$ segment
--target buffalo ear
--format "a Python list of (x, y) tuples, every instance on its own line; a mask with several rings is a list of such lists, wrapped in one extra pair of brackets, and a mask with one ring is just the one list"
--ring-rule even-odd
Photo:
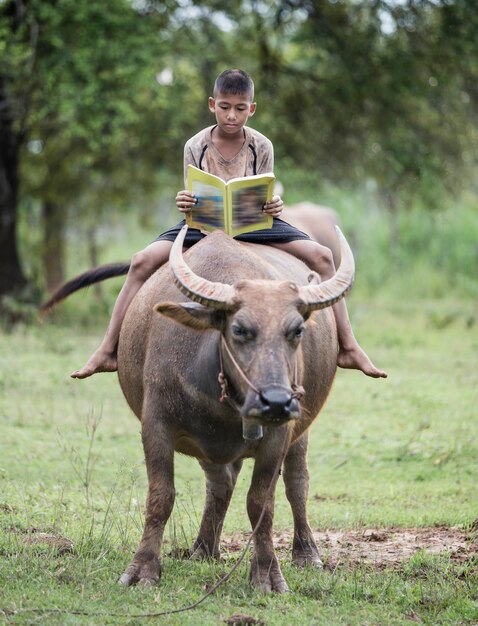
[(177, 322), (194, 329), (199, 330), (214, 329), (221, 330), (223, 323), (223, 315), (220, 311), (192, 302), (181, 303), (165, 302), (160, 302), (153, 307), (155, 311), (172, 319)]

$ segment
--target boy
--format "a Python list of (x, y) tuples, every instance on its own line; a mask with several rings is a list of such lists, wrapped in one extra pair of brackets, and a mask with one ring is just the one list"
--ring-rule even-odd
[[(216, 118), (216, 125), (206, 128), (187, 141), (184, 150), (184, 173), (186, 181), (188, 164), (192, 164), (227, 181), (231, 178), (273, 172), (273, 146), (265, 136), (245, 125), (256, 109), (253, 80), (244, 72), (235, 68), (221, 73), (215, 81), (213, 96), (209, 98), (209, 108)], [(121, 325), (129, 305), (138, 290), (157, 268), (168, 260), (173, 242), (185, 220), (162, 234), (146, 248), (133, 256), (128, 276), (115, 304), (106, 334), (100, 346), (89, 359), (83, 368), (72, 373), (72, 377), (82, 379), (99, 372), (117, 371), (116, 351)], [(238, 240), (268, 244), (284, 250), (302, 260), (325, 280), (334, 274), (335, 270), (330, 250), (313, 241), (305, 234), (278, 218), (283, 209), (283, 202), (277, 195), (264, 205), (264, 211), (274, 218), (272, 228), (257, 231), (237, 236)], [(342, 298), (333, 308), (336, 320), (339, 343), (338, 363), (340, 367), (358, 369), (373, 377), (387, 377), (386, 373), (376, 368), (356, 341), (349, 320), (345, 302)], [(195, 198), (188, 190), (181, 190), (176, 197), (176, 204), (180, 212), (186, 213), (195, 205)], [(205, 236), (199, 230), (189, 229), (184, 244), (188, 248)]]

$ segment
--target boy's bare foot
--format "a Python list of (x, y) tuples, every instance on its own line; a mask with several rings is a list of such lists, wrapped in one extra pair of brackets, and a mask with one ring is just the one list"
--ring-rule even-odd
[(100, 348), (97, 349), (89, 359), (83, 368), (73, 372), (70, 376), (73, 378), (84, 379), (96, 373), (105, 372), (112, 372), (117, 371), (117, 361), (116, 354), (112, 354), (105, 352)]
[(339, 367), (350, 369), (356, 369), (361, 371), (368, 376), (376, 378), (387, 378), (388, 374), (386, 372), (375, 367), (365, 352), (357, 344), (357, 346), (348, 350), (341, 348), (338, 354), (337, 363)]

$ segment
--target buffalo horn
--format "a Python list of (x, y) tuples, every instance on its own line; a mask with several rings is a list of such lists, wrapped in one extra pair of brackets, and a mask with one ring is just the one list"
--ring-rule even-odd
[(339, 267), (334, 276), (327, 280), (318, 284), (311, 284), (299, 287), (299, 294), (303, 303), (300, 307), (302, 312), (309, 312), (331, 306), (345, 296), (352, 286), (354, 278), (355, 267), (353, 254), (347, 241), (338, 226), (335, 227), (340, 243), (341, 257), (341, 262)]
[(230, 285), (216, 282), (212, 282), (195, 274), (186, 263), (182, 254), (182, 249), (188, 226), (184, 225), (173, 244), (169, 259), (175, 282), (180, 291), (195, 302), (217, 309), (230, 309), (233, 304), (234, 288)]

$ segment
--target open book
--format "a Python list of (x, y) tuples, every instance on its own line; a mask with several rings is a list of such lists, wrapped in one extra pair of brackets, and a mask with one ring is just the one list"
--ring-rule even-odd
[(188, 189), (197, 199), (197, 203), (190, 212), (186, 214), (186, 222), (190, 227), (208, 231), (219, 229), (232, 236), (260, 229), (271, 228), (273, 218), (262, 211), (263, 206), (266, 201), (272, 199), (275, 177), (273, 173), (231, 179), (226, 183), (217, 176), (208, 173), (188, 164)]

